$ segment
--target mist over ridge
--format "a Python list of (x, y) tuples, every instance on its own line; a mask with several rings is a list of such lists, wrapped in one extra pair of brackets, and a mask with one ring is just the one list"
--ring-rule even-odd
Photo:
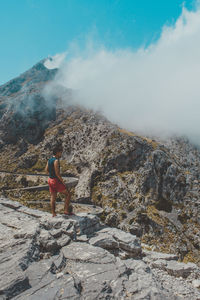
[[(185, 135), (196, 143), (200, 144), (200, 135), (199, 131), (200, 119), (200, 87), (199, 83), (200, 73), (200, 9), (198, 5), (196, 11), (189, 11), (183, 7), (181, 16), (177, 20), (173, 27), (164, 27), (160, 38), (156, 43), (149, 45), (147, 49), (141, 48), (136, 51), (129, 49), (120, 49), (113, 51), (108, 50), (102, 46), (98, 50), (94, 50), (90, 47), (69, 58), (67, 51), (65, 61), (63, 54), (56, 56), (60, 68), (54, 81), (46, 90), (45, 92), (58, 91), (61, 86), (73, 90), (73, 103), (82, 105), (89, 108), (100, 111), (108, 118), (112, 121), (127, 129), (147, 134), (169, 135), (173, 134), (180, 135)], [(57, 63), (51, 63), (47, 61), (46, 67), (51, 68), (55, 67)]]

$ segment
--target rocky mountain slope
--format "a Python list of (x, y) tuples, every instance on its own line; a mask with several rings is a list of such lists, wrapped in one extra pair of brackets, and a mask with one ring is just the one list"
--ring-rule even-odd
[[(72, 199), (84, 203), (96, 204), (103, 208), (101, 219), (107, 225), (124, 230), (139, 237), (146, 249), (176, 254), (181, 261), (200, 263), (200, 179), (199, 175), (200, 167), (200, 150), (184, 138), (172, 138), (167, 140), (153, 139), (129, 132), (111, 123), (101, 115), (81, 107), (67, 106), (62, 105), (61, 92), (56, 98), (56, 91), (51, 98), (44, 93), (44, 88), (54, 77), (57, 71), (56, 69), (50, 70), (45, 67), (42, 61), (21, 76), (0, 87), (0, 107), (1, 169), (23, 173), (44, 172), (45, 161), (51, 152), (51, 146), (57, 138), (62, 140), (64, 149), (62, 160), (62, 173), (79, 178), (77, 186), (72, 191)], [(40, 195), (12, 193), (6, 193), (9, 198), (24, 202), (29, 198), (37, 200)], [(13, 175), (2, 178), (0, 182), (2, 188), (15, 187)], [(41, 197), (49, 199), (48, 192)], [(68, 91), (64, 91), (65, 98)]]
[(115, 228), (110, 228), (102, 225), (97, 217), (93, 215), (81, 213), (70, 218), (59, 216), (52, 218), (50, 214), (25, 207), (16, 202), (0, 197), (0, 299), (14, 299), (18, 300), (29, 299), (117, 299), (153, 299), (157, 300), (166, 299), (174, 300), (187, 299), (195, 300), (200, 299), (200, 269), (193, 263), (185, 264), (177, 261), (178, 256), (171, 254), (165, 254), (157, 252), (142, 250), (140, 240), (135, 236)]

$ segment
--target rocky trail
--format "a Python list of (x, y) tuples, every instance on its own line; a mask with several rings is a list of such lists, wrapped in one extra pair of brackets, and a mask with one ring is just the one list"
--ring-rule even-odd
[[(36, 184), (41, 177), (44, 184), (40, 185), (36, 185), (25, 187), (20, 187), (12, 189), (6, 188), (2, 190), (1, 189), (1, 193), (5, 195), (8, 193), (28, 191), (31, 192), (44, 191), (48, 191), (50, 187), (46, 184), (48, 176), (44, 174), (27, 174), (11, 172), (0, 171), (0, 177), (4, 177), (8, 175), (12, 175), (16, 177), (23, 178), (26, 182), (30, 181), (35, 183)], [(103, 210), (102, 208), (96, 205), (87, 204), (71, 201), (72, 206), (73, 204), (73, 209), (75, 213), (80, 212), (85, 212), (100, 215), (102, 214)], [(37, 207), (44, 207), (49, 206), (49, 193), (47, 199), (37, 200), (38, 199), (27, 200), (27, 206), (31, 205)], [(66, 185), (69, 189), (77, 185), (78, 181), (78, 179), (73, 177), (70, 177), (62, 176), (64, 180), (66, 183)], [(63, 206), (63, 201), (57, 201), (57, 208), (58, 210), (62, 210)]]

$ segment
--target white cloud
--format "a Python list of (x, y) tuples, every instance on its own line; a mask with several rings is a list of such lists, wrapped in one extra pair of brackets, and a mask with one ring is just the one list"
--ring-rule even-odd
[(173, 27), (164, 27), (160, 38), (156, 43), (151, 45), (146, 49), (140, 49), (137, 51), (125, 50), (109, 51), (102, 48), (98, 51), (92, 52), (87, 56), (81, 54), (73, 58), (71, 58), (62, 65), (54, 83), (75, 90), (74, 101), (90, 108), (102, 111), (109, 119), (130, 130), (153, 134), (162, 133), (185, 135), (200, 140), (200, 134), (199, 130), (200, 126), (200, 10), (198, 7), (196, 11), (188, 11), (184, 7), (182, 13)]
[(66, 57), (66, 52), (64, 53), (56, 54), (55, 56), (51, 56), (44, 62), (44, 66), (49, 69), (52, 69), (59, 68), (62, 64)]

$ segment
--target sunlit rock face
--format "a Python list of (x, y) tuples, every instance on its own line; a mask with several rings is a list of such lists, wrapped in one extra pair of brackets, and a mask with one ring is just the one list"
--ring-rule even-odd
[(200, 283), (200, 270), (198, 266), (192, 263), (185, 264), (177, 261), (179, 256), (166, 254), (142, 249), (141, 242), (136, 236), (118, 229), (109, 227), (102, 224), (97, 216), (90, 214), (80, 213), (75, 216), (66, 217), (59, 215), (53, 219), (49, 213), (31, 209), (1, 196), (0, 201), (0, 237), (1, 241), (0, 248), (1, 255), (0, 264), (0, 295), (2, 299), (74, 299), (164, 299), (199, 299), (200, 295), (199, 287)]
[[(2, 169), (23, 173), (44, 172), (46, 160), (51, 154), (51, 149), (55, 140), (61, 139), (64, 148), (61, 163), (62, 172), (78, 178), (78, 183), (72, 191), (72, 199), (79, 202), (100, 205), (103, 209), (101, 220), (107, 225), (123, 230), (140, 238), (147, 248), (170, 253), (178, 255), (179, 259), (185, 262), (191, 262), (200, 263), (200, 217), (200, 151), (186, 139), (182, 137), (163, 140), (156, 138), (145, 137), (135, 133), (127, 131), (110, 122), (104, 116), (84, 108), (66, 104), (66, 99), (72, 91), (56, 90), (48, 90), (48, 84), (56, 75), (57, 69), (49, 69), (45, 67), (42, 61), (28, 71), (17, 78), (0, 87), (0, 124), (1, 152), (0, 163)], [(7, 194), (9, 198), (16, 200), (35, 199), (35, 195), (31, 194), (14, 193)], [(9, 180), (8, 176), (0, 178), (0, 184), (2, 188), (16, 188), (15, 179)]]

